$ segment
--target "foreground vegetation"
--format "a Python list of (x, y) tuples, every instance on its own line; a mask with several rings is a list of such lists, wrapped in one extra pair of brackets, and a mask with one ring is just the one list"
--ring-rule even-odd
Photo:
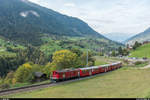
[[(78, 68), (85, 67), (87, 63), (86, 60), (87, 53), (86, 55), (86, 53), (79, 50), (80, 49), (63, 50), (57, 51), (53, 54), (51, 62), (46, 61), (44, 56), (42, 52), (36, 48), (34, 48), (31, 46), (29, 46), (25, 51), (21, 51), (20, 56), (18, 56), (16, 57), (20, 59), (17, 61), (22, 61), (23, 64), (18, 67), (15, 71), (9, 71), (5, 77), (0, 79), (0, 89), (6, 89), (18, 86), (19, 85), (23, 86), (27, 84), (32, 84), (36, 82), (36, 77), (35, 73), (39, 72), (42, 73), (44, 80), (47, 79), (49, 79), (50, 74), (51, 76), (52, 71), (56, 70), (60, 70), (68, 68)], [(88, 66), (93, 66), (95, 62), (95, 60), (93, 57), (92, 59), (93, 55), (90, 51), (88, 54)]]
[(127, 67), (125, 67), (118, 70), (105, 74), (90, 79), (82, 80), (78, 82), (69, 83), (57, 86), (55, 86), (43, 89), (37, 90), (31, 92), (27, 92), (4, 96), (2, 97), (13, 98), (43, 98), (53, 97), (62, 98), (76, 98), (74, 97), (81, 98), (91, 98), (89, 97), (98, 98), (106, 98), (104, 97), (111, 98), (143, 98), (148, 96), (150, 92), (150, 81), (149, 76), (150, 70), (148, 69), (142, 70), (134, 69)]
[[(35, 85), (47, 83), (50, 83), (50, 80), (49, 79), (41, 82), (29, 83), (30, 82), (23, 83), (11, 84), (9, 88), (10, 89), (12, 89), (26, 86)], [(0, 90), (2, 90), (1, 87)], [(1, 79), (0, 81), (2, 81)]]

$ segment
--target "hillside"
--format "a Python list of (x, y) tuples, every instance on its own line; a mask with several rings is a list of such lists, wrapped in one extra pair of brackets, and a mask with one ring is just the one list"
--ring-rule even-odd
[(150, 44), (144, 44), (146, 45), (141, 45), (143, 46), (139, 47), (135, 50), (131, 51), (131, 53), (130, 57), (139, 57), (140, 58), (145, 57), (150, 58)]
[(0, 35), (11, 40), (14, 40), (23, 43), (30, 43), (35, 45), (39, 45), (42, 44), (41, 37), (45, 34), (63, 36), (76, 36), (80, 37), (89, 36), (102, 38), (107, 40), (105, 37), (95, 31), (84, 22), (81, 20), (77, 18), (67, 16), (59, 13), (52, 10), (32, 3), (26, 0), (0, 0), (0, 10), (1, 8), (0, 17)]
[(138, 42), (149, 41), (150, 39), (150, 28), (149, 28), (143, 32), (136, 35), (130, 38), (125, 41), (127, 45), (128, 44), (134, 44), (137, 40)]
[(81, 50), (86, 52), (88, 50), (94, 52), (102, 52), (107, 53), (112, 50), (114, 50), (118, 48), (120, 47), (118, 46), (123, 46), (122, 44), (113, 42), (114, 41), (106, 40), (107, 39), (93, 38), (95, 39), (88, 37), (55, 37), (55, 36), (50, 38), (47, 36), (46, 36), (42, 38), (43, 43), (44, 44), (40, 46), (40, 48), (41, 50), (47, 54), (45, 55), (50, 55), (54, 52), (58, 50), (65, 49), (77, 48)]
[[(68, 49), (69, 50), (74, 49), (78, 49), (84, 52), (91, 51), (95, 54), (98, 54), (98, 52), (103, 51), (104, 53), (108, 53), (108, 52), (117, 48), (119, 47), (117, 46), (122, 46), (121, 44), (117, 44), (111, 41), (103, 39), (97, 38), (94, 39), (85, 37), (65, 37), (55, 36), (51, 37), (46, 35), (47, 36), (42, 37), (41, 40), (44, 43), (40, 46), (37, 46), (29, 50), (24, 50), (29, 47), (27, 46), (18, 44), (13, 42), (6, 39), (0, 38), (0, 76), (6, 75), (10, 70), (15, 70), (21, 65), (27, 61), (25, 60), (32, 60), (33, 62), (39, 57), (42, 57), (43, 60), (41, 61), (45, 61), (42, 63), (45, 63), (49, 61), (52, 61), (52, 54), (56, 51), (64, 49)], [(38, 53), (34, 54), (34, 51), (38, 52)], [(42, 56), (39, 56), (39, 53), (40, 51), (40, 55)], [(30, 50), (29, 51), (29, 52), (26, 51)], [(35, 49), (36, 48), (38, 49)], [(23, 56), (20, 56), (21, 55)], [(28, 58), (29, 57), (31, 58)]]
[[(72, 47), (76, 47), (82, 49), (90, 49), (96, 51), (100, 51), (100, 49), (105, 49), (105, 51), (109, 51), (123, 45), (119, 43), (111, 41), (95, 31), (84, 22), (81, 20), (77, 18), (67, 16), (59, 13), (47, 8), (37, 5), (26, 0), (0, 0), (0, 10), (1, 8), (0, 17), (0, 36), (7, 40), (7, 41), (12, 42), (16, 44), (20, 44), (25, 46), (25, 44), (29, 44), (29, 43), (35, 46), (39, 46), (43, 51), (47, 48), (48, 48), (47, 52), (50, 51), (50, 54), (51, 53), (57, 49), (57, 50), (62, 49), (67, 49), (72, 46)], [(63, 42), (63, 41), (67, 41), (68, 42)], [(53, 42), (54, 43), (49, 43), (49, 42)]]

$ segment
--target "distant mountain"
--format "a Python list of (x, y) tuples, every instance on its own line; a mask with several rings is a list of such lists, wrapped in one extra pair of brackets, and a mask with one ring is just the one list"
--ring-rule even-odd
[(63, 36), (77, 36), (82, 37), (87, 36), (98, 37), (104, 39), (108, 39), (103, 36), (95, 31), (84, 22), (81, 20), (77, 18), (67, 16), (59, 13), (47, 8), (39, 6), (39, 5), (32, 3), (26, 0), (0, 0), (0, 36), (2, 36), (11, 40), (13, 40), (26, 43), (30, 43), (36, 45), (42, 44), (41, 43), (41, 36), (44, 34), (54, 35)]
[(140, 42), (149, 41), (150, 39), (150, 28), (147, 29), (143, 32), (136, 35), (130, 38), (125, 41), (126, 44), (133, 44), (137, 41)]
[(111, 40), (122, 43), (124, 43), (124, 41), (134, 35), (130, 34), (131, 33), (119, 33), (115, 32), (117, 33), (110, 33), (104, 34), (104, 36)]

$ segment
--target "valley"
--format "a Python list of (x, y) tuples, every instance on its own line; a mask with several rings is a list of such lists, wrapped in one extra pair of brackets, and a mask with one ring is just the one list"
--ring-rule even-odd
[[(149, 6), (145, 6), (150, 2), (142, 2), (138, 1), (135, 7), (133, 2), (121, 2), (118, 0), (106, 2), (94, 0), (88, 1), (70, 0), (69, 2), (65, 0), (57, 0), (53, 1), (49, 0), (33, 0), (0, 0), (0, 78), (0, 90), (4, 90), (38, 84), (51, 82), (55, 82), (59, 80), (66, 80), (68, 75), (70, 79), (79, 77), (83, 75), (88, 76), (103, 72), (104, 74), (87, 79), (59, 85), (51, 87), (38, 89), (31, 91), (17, 93), (4, 96), (0, 96), (0, 98), (78, 98), (143, 98), (150, 97), (150, 92), (149, 85), (150, 81), (149, 77), (150, 51), (150, 24), (146, 16), (149, 16)], [(147, 13), (143, 14), (146, 9), (148, 9)], [(141, 8), (140, 11), (137, 7)], [(107, 71), (111, 71), (108, 74)]]

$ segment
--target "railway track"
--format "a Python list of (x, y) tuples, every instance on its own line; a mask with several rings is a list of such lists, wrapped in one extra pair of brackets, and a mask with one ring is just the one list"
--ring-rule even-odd
[[(58, 85), (68, 83), (77, 81), (82, 80), (88, 79), (94, 77), (100, 76), (111, 72), (112, 71), (108, 71), (108, 72), (98, 74), (86, 77), (83, 77), (70, 80), (60, 82), (54, 83), (47, 83), (36, 85), (27, 86), (16, 88), (11, 89), (3, 90), (0, 91), (0, 96), (2, 96), (16, 93), (28, 91), (31, 91), (44, 88)], [(114, 69), (113, 71), (115, 71)]]

